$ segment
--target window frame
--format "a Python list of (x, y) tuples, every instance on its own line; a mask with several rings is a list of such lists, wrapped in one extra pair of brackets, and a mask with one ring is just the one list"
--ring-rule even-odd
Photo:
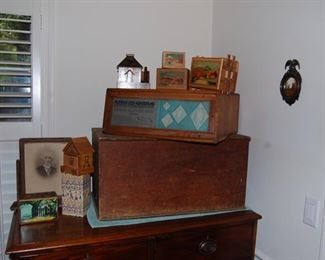
[(18, 140), (24, 137), (41, 137), (53, 135), (54, 129), (54, 80), (53, 76), (54, 70), (54, 48), (52, 48), (54, 44), (54, 22), (55, 2), (50, 0), (27, 0), (23, 1), (17, 0), (0, 0), (0, 6), (1, 12), (22, 15), (32, 15), (32, 48), (33, 56), (32, 60), (33, 90), (33, 112), (32, 110), (33, 120), (30, 122), (0, 122), (0, 182), (2, 186), (8, 184), (4, 176), (15, 174), (9, 181), (11, 189), (8, 195), (2, 188), (0, 194), (0, 259), (4, 258), (6, 241), (9, 230), (6, 225), (11, 222), (11, 215), (7, 212), (11, 212), (9, 208), (13, 197), (16, 198), (16, 190), (11, 187), (16, 187), (16, 169), (15, 160), (19, 157)]
[(0, 142), (5, 141), (16, 141), (22, 137), (33, 137), (42, 136), (41, 111), (42, 111), (41, 106), (42, 102), (41, 97), (41, 77), (42, 73), (41, 66), (41, 59), (46, 48), (44, 48), (42, 41), (43, 36), (42, 19), (42, 6), (40, 1), (32, 0), (32, 10), (31, 14), (26, 14), (15, 12), (11, 10), (2, 10), (3, 13), (11, 13), (21, 15), (31, 15), (31, 35), (32, 49), (31, 47), (32, 57), (31, 61), (32, 65), (32, 120), (29, 122), (0, 122)]

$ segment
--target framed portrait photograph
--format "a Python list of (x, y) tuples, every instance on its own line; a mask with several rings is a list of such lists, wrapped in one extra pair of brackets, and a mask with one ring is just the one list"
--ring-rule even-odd
[(177, 52), (167, 51), (163, 51), (162, 56), (162, 67), (165, 68), (185, 68), (185, 52)]
[(56, 192), (57, 195), (61, 197), (62, 193), (61, 184), (61, 178), (62, 176), (60, 166), (63, 165), (63, 149), (67, 143), (72, 139), (70, 138), (23, 138), (19, 140), (19, 150), (20, 156), (19, 169), (17, 169), (17, 195), (18, 199), (23, 199), (30, 194), (45, 192)]
[(188, 69), (184, 68), (180, 69), (174, 69), (176, 68), (171, 69), (163, 68), (158, 68), (157, 71), (157, 80), (156, 85), (157, 89), (181, 89), (185, 90), (188, 89)]
[(192, 58), (191, 68), (190, 83), (189, 82), (190, 87), (199, 88), (214, 89), (218, 90), (220, 83), (222, 69), (223, 63), (223, 58), (215, 58), (195, 57)]

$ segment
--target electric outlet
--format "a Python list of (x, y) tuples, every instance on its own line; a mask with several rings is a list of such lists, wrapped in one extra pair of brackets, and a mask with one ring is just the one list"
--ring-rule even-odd
[(316, 199), (310, 197), (306, 197), (305, 200), (304, 214), (303, 219), (303, 223), (304, 223), (313, 227), (316, 228), (318, 227), (318, 220), (320, 204), (320, 201)]

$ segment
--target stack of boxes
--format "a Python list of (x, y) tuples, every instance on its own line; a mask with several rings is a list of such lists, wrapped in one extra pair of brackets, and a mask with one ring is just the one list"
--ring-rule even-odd
[(66, 215), (82, 217), (86, 215), (90, 200), (90, 193), (91, 183), (90, 174), (94, 171), (93, 162), (93, 156), (94, 150), (86, 137), (82, 137), (78, 138), (73, 138), (65, 147), (63, 151), (64, 153), (64, 159), (63, 166), (61, 166), (62, 176), (62, 214)]
[(236, 74), (229, 72), (239, 64), (233, 59), (195, 59), (196, 65), (193, 69), (205, 70), (200, 74), (195, 74), (195, 88), (188, 89), (188, 71), (185, 67), (185, 53), (167, 52), (163, 54), (163, 66), (157, 70), (157, 90), (107, 89), (105, 105), (103, 128), (93, 128), (92, 133), (92, 142), (95, 152), (94, 160), (93, 191), (97, 215), (100, 220), (109, 220), (137, 218), (244, 209), (245, 201), (248, 152), (250, 137), (238, 135), (239, 96), (230, 82), (235, 84)]

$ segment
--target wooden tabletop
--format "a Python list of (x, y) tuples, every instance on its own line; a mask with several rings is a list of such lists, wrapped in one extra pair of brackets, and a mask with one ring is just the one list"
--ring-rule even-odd
[(200, 217), (181, 219), (142, 224), (125, 226), (100, 228), (92, 229), (89, 225), (86, 217), (82, 218), (60, 215), (57, 221), (53, 222), (33, 224), (20, 226), (17, 212), (14, 213), (12, 221), (11, 228), (7, 243), (6, 254), (14, 254), (28, 252), (35, 250), (39, 250), (54, 249), (72, 246), (79, 246), (120, 240), (137, 239), (142, 238), (179, 231), (214, 225), (215, 226), (228, 226), (255, 221), (262, 217), (251, 210), (243, 210), (232, 212)]

